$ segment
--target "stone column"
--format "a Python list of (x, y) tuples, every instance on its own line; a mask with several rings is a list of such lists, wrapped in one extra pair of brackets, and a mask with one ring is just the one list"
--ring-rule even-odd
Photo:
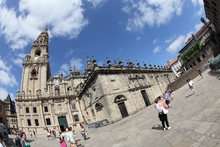
[(42, 124), (41, 126), (43, 127), (47, 127), (45, 125), (44, 115), (43, 114), (43, 110), (42, 101), (40, 101), (38, 105), (39, 105), (40, 109), (40, 116)]
[(68, 124), (71, 124), (73, 125), (73, 118), (70, 107), (70, 100), (69, 99), (65, 99), (68, 111), (68, 112), (70, 116), (71, 123)]
[(50, 100), (49, 104), (51, 113), (52, 115), (51, 114), (52, 120), (52, 124), (56, 125), (55, 122), (54, 115), (55, 117), (54, 110), (54, 106), (52, 100)]

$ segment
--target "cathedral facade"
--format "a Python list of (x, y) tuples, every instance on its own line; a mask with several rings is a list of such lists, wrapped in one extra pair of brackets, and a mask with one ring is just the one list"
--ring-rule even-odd
[(37, 37), (32, 46), (31, 53), (26, 56), (23, 65), (21, 84), (20, 90), (17, 92), (16, 101), (18, 125), (19, 129), (28, 132), (34, 130), (38, 133), (46, 133), (46, 130), (64, 131), (69, 126), (74, 127), (82, 122), (91, 125), (104, 120), (107, 123), (112, 123), (137, 112), (151, 104), (155, 98), (163, 93), (166, 89), (168, 84), (175, 80), (175, 75), (170, 71), (161, 66), (147, 67), (141, 67), (139, 63), (135, 66), (132, 62), (128, 62), (125, 66), (122, 61), (116, 61), (112, 64), (109, 59), (106, 66), (98, 66), (95, 59), (88, 59), (86, 68), (84, 73), (82, 74), (76, 70), (70, 70), (69, 76), (57, 75), (51, 76), (50, 70), (48, 46), (49, 40), (47, 29), (46, 29)]

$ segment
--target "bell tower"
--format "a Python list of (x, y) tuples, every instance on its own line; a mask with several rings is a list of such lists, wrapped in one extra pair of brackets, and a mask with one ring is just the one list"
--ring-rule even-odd
[(47, 28), (45, 28), (45, 29), (37, 38), (34, 42), (32, 46), (31, 53), (26, 55), (25, 60), (22, 65), (23, 65), (22, 77), (21, 84), (21, 91), (24, 99), (25, 98), (36, 98), (44, 92), (47, 91), (47, 82), (50, 76), (49, 56), (48, 51), (48, 45), (49, 37)]

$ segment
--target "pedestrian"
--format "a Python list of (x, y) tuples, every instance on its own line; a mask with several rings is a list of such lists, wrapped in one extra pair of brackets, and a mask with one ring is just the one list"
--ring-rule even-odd
[(202, 73), (200, 68), (197, 69), (199, 76), (200, 74), (201, 78), (203, 78)]
[(189, 88), (193, 93), (194, 94), (195, 94), (194, 85), (193, 81), (189, 79), (185, 80), (187, 81)]
[[(156, 111), (157, 109), (158, 115), (158, 116), (160, 120), (162, 123), (163, 130), (168, 130), (172, 128), (169, 126), (168, 117), (167, 119), (168, 108), (162, 105), (165, 103), (165, 99), (162, 99), (160, 96), (156, 98), (155, 101), (155, 106), (154, 104)], [(166, 124), (167, 127), (165, 127), (165, 122)]]
[(36, 133), (34, 129), (33, 132), (33, 136), (36, 137)]
[(30, 129), (29, 133), (32, 138), (33, 136), (32, 131)]
[(26, 135), (23, 131), (20, 136), (21, 138), (21, 142), (20, 140), (21, 146), (22, 147), (31, 147), (29, 143), (27, 142)]
[(70, 144), (70, 147), (77, 147), (77, 143), (74, 138), (74, 134), (73, 134), (71, 126), (70, 128), (69, 126), (68, 131), (66, 135), (67, 136), (67, 140)]
[(54, 135), (53, 133), (55, 139), (56, 137), (56, 131), (54, 129)]
[(59, 131), (59, 135), (60, 147), (67, 147), (67, 145), (65, 141), (64, 136), (61, 131), (60, 133)]
[(169, 99), (170, 96), (169, 91), (165, 91), (164, 95), (163, 96), (164, 100), (165, 98), (165, 103), (167, 104), (168, 108), (171, 108), (170, 103), (170, 97)]
[(17, 132), (15, 140), (15, 143), (16, 147), (22, 147), (21, 144), (21, 140), (20, 133)]
[(51, 137), (50, 130), (47, 131), (47, 137), (49, 141), (50, 139), (50, 135)]
[(82, 136), (84, 139), (85, 141), (87, 138), (87, 134), (85, 128), (82, 124), (83, 123), (80, 123), (80, 127)]
[(3, 140), (3, 136), (0, 132), (0, 147), (6, 147), (6, 146)]

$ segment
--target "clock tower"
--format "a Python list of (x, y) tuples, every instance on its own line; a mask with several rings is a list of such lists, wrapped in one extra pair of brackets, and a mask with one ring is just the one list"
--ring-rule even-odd
[(49, 36), (46, 28), (37, 38), (33, 43), (31, 53), (26, 55), (25, 60), (22, 65), (23, 65), (22, 77), (20, 93), (21, 91), (24, 99), (31, 98), (36, 98), (43, 93), (47, 91), (47, 82), (50, 76), (49, 56), (48, 53), (48, 46)]

